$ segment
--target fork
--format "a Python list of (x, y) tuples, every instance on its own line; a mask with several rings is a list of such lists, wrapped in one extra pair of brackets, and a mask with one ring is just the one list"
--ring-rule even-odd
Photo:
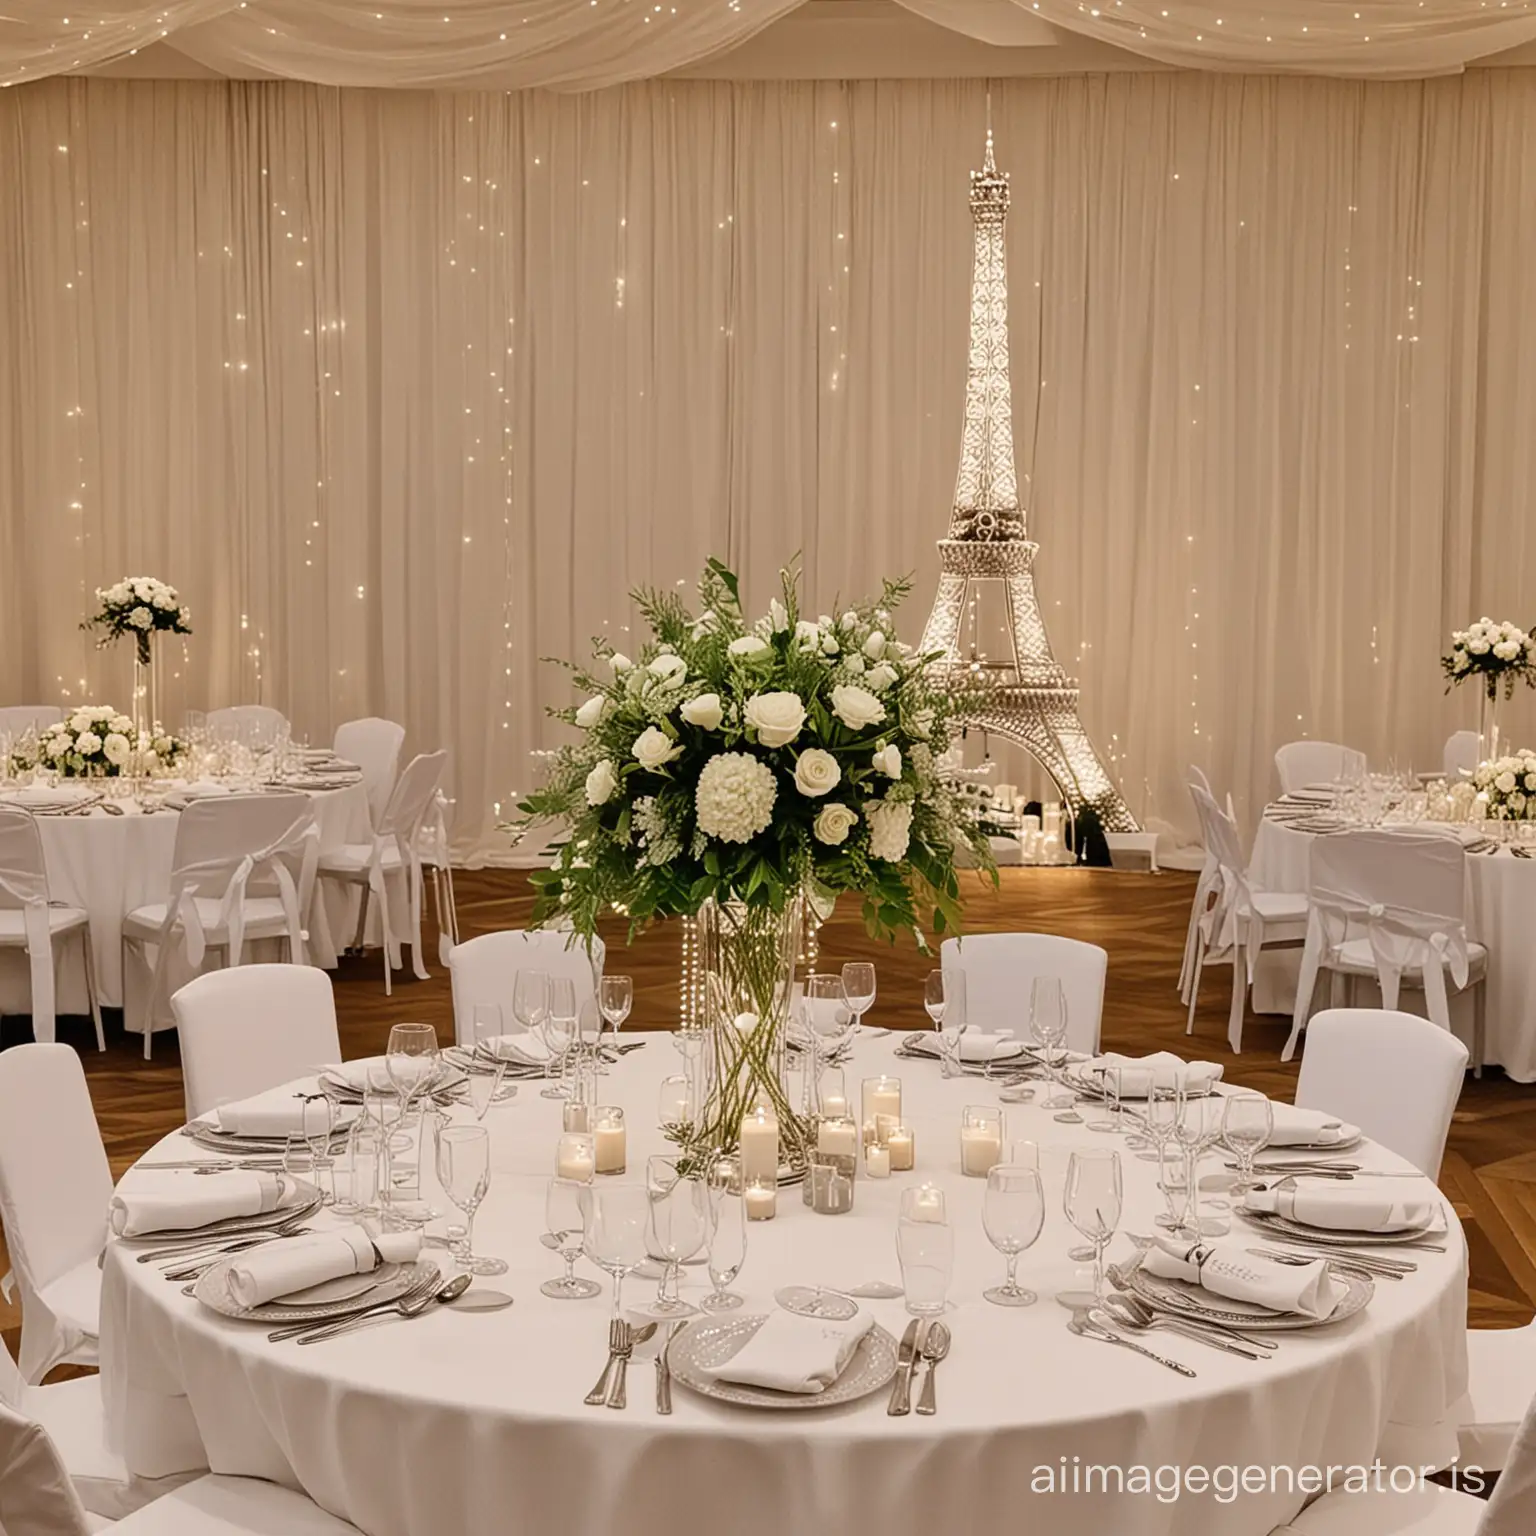
[(610, 1321), (608, 1337), (608, 1358), (603, 1371), (593, 1389), (585, 1396), (584, 1403), (589, 1406), (603, 1406), (607, 1399), (609, 1384), (617, 1361), (627, 1342), (629, 1326), (623, 1319), (615, 1318)]

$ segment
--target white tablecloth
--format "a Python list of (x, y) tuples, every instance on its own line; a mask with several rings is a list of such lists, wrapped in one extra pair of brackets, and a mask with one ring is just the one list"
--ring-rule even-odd
[[(1521, 1083), (1536, 1082), (1536, 914), (1536, 859), (1517, 858), (1505, 848), (1494, 854), (1467, 856), (1469, 936), (1488, 947), (1485, 1064), (1502, 1066), (1510, 1078)], [(1249, 875), (1262, 888), (1286, 892), (1306, 892), (1309, 852), (1315, 834), (1265, 818), (1259, 823)], [(1255, 1011), (1292, 1013), (1299, 951), (1281, 960), (1264, 956), (1264, 975), (1255, 977)], [(1452, 1022), (1458, 1034), (1471, 1046), (1471, 999), (1452, 999)], [(1400, 1007), (1420, 1007), (1421, 995), (1404, 988)]]
[[(852, 1214), (824, 1218), (803, 1207), (798, 1190), (781, 1191), (778, 1220), (753, 1225), (738, 1289), (761, 1312), (782, 1283), (900, 1280), (893, 1235), (899, 1190), (926, 1177), (947, 1189), (956, 1233), (951, 1355), (939, 1374), (937, 1417), (887, 1418), (884, 1392), (840, 1409), (776, 1414), (726, 1407), (676, 1385), (674, 1417), (655, 1415), (650, 1363), (633, 1366), (626, 1413), (582, 1405), (603, 1361), (609, 1295), (582, 1303), (545, 1299), (536, 1287), (561, 1267), (538, 1242), (561, 1109), (525, 1085), (514, 1104), (490, 1111), (495, 1177), (477, 1223), (476, 1247), (509, 1260), (510, 1275), (483, 1283), (515, 1293), (516, 1306), (495, 1315), (460, 1315), (439, 1309), (311, 1347), (269, 1344), (265, 1329), (214, 1317), (115, 1244), (107, 1254), (102, 1321), (103, 1368), (111, 1429), (135, 1471), (153, 1475), (205, 1465), (294, 1485), (371, 1536), (560, 1532), (565, 1536), (664, 1536), (705, 1529), (750, 1536), (827, 1531), (922, 1536), (956, 1528), (1106, 1536), (1262, 1536), (1303, 1503), (1288, 1489), (1239, 1496), (1044, 1492), (1046, 1477), (1091, 1462), (1125, 1468), (1297, 1467), (1448, 1454), (1447, 1411), (1465, 1385), (1465, 1246), (1453, 1215), (1446, 1254), (1416, 1253), (1420, 1271), (1403, 1282), (1382, 1282), (1367, 1312), (1331, 1329), (1286, 1338), (1275, 1361), (1252, 1363), (1161, 1333), (1154, 1343), (1199, 1371), (1193, 1382), (1122, 1350), (1073, 1337), (1053, 1293), (1082, 1279), (1064, 1251), (1076, 1239), (1060, 1211), (1067, 1150), (1107, 1139), (1024, 1106), (1009, 1133), (1041, 1142), (1050, 1211), (1042, 1238), (1021, 1264), (1021, 1280), (1043, 1293), (1032, 1309), (1002, 1310), (980, 1295), (1004, 1270), (980, 1228), (983, 1181), (959, 1176), (958, 1127), (962, 1105), (996, 1098), (980, 1080), (941, 1081), (936, 1064), (892, 1060), (892, 1040), (864, 1039), (847, 1079), (895, 1070), (917, 1138), (918, 1171), (878, 1183), (860, 1177)], [(631, 1177), (663, 1142), (652, 1126), (659, 1077), (680, 1065), (665, 1036), (654, 1036), (603, 1080), (604, 1098), (628, 1109)], [(1146, 1230), (1154, 1203), (1153, 1167), (1126, 1154), (1129, 1231)], [(894, 1334), (907, 1320), (900, 1301), (867, 1303)], [(175, 1135), (160, 1150), (185, 1158), (191, 1143)], [(1379, 1148), (1365, 1149), (1373, 1165), (1404, 1166)], [(655, 1284), (631, 1277), (627, 1301)], [(703, 1275), (684, 1284), (684, 1296), (701, 1294)]]
[[(43, 816), (38, 818), (52, 901), (88, 910), (99, 999), (104, 1006), (123, 1007), (132, 989), (124, 988), (122, 926), (125, 915), (141, 906), (168, 900), (178, 814), (167, 810), (144, 816), (132, 800), (123, 800), (121, 817), (98, 808), (82, 816)], [(323, 852), (370, 838), (367, 789), (360, 782), (345, 788), (311, 792)], [(332, 968), (337, 963), (337, 945), (351, 942), (357, 909), (345, 890), (318, 896), (309, 920), (312, 962)], [(0, 951), (0, 1013), (29, 1012), (29, 980), (25, 955), (18, 951)], [(60, 946), (57, 1011), (82, 1015), (88, 1011), (82, 966), (76, 946)]]

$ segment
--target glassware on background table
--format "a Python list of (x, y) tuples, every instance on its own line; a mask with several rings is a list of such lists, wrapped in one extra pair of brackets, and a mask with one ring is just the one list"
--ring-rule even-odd
[[(600, 980), (598, 1001), (602, 1018), (608, 1025), (613, 1035), (609, 1045), (616, 1050), (620, 1029), (631, 1013), (633, 1002), (633, 982), (630, 976), (605, 974)], [(599, 1071), (606, 1073), (607, 1065), (602, 1063)]]
[(1003, 1114), (999, 1108), (992, 1106), (967, 1106), (962, 1112), (960, 1135), (961, 1173), (966, 1176), (986, 1178), (991, 1168), (1003, 1161)]
[(877, 995), (877, 983), (875, 966), (868, 962), (847, 962), (842, 967), (841, 976), (844, 998), (853, 1015), (853, 1027), (855, 1032), (862, 1021), (863, 1016), (872, 1007)]
[(547, 1072), (549, 1083), (541, 1092), (542, 1098), (559, 1100), (569, 1096), (570, 1088), (564, 1080), (568, 1059), (578, 1040), (578, 1014), (574, 980), (563, 976), (550, 976), (548, 980), (548, 1006), (540, 1028), (550, 1056)]
[(342, 1161), (345, 1178), (345, 1194), (337, 1187), (333, 1209), (337, 1215), (373, 1215), (378, 1213), (380, 1167), (384, 1154), (384, 1134), (361, 1115), (354, 1123), (345, 1144)]
[(967, 1026), (964, 973), (957, 969), (947, 972), (937, 969), (929, 972), (925, 982), (925, 1009), (938, 1032), (942, 1075), (948, 1079), (960, 1074), (960, 1043)]
[(927, 1184), (902, 1190), (897, 1225), (897, 1250), (908, 1312), (917, 1316), (934, 1316), (945, 1310), (947, 1294), (952, 1279), (954, 1256), (954, 1234), (949, 1222), (944, 1192), (934, 1185)]
[(1065, 1292), (1058, 1298), (1068, 1305), (1093, 1305), (1103, 1300), (1104, 1291), (1103, 1252), (1118, 1229), (1123, 1209), (1122, 1157), (1118, 1150), (1094, 1148), (1073, 1151), (1069, 1161), (1063, 1199), (1064, 1211), (1072, 1225), (1094, 1245), (1092, 1293), (1085, 1301), (1078, 1292)]
[(989, 1171), (983, 1202), (983, 1228), (990, 1242), (1007, 1260), (1007, 1273), (1004, 1285), (983, 1291), (985, 1299), (1000, 1306), (1019, 1307), (1031, 1305), (1038, 1299), (1035, 1293), (1017, 1285), (1016, 1272), (1019, 1255), (1037, 1241), (1045, 1220), (1045, 1196), (1038, 1168), (1000, 1163)]
[(622, 1288), (625, 1277), (647, 1259), (646, 1237), (650, 1211), (650, 1198), (647, 1186), (639, 1181), (587, 1186), (585, 1197), (587, 1217), (584, 1230), (584, 1250), (588, 1258), (611, 1276), (614, 1282), (614, 1318), (622, 1317)]
[(713, 1290), (699, 1305), (705, 1313), (716, 1313), (734, 1309), (743, 1305), (743, 1297), (727, 1289), (738, 1276), (744, 1264), (747, 1245), (747, 1216), (744, 1197), (730, 1192), (728, 1171), (718, 1170), (708, 1183), (707, 1191), (710, 1213), (707, 1266)]
[(545, 1213), (547, 1234), (566, 1263), (565, 1276), (544, 1282), (540, 1286), (541, 1294), (556, 1299), (586, 1299), (600, 1294), (601, 1288), (595, 1281), (574, 1275), (575, 1261), (583, 1255), (587, 1204), (583, 1197), (590, 1185), (557, 1177), (550, 1180), (547, 1187)]
[(1090, 1132), (1116, 1134), (1123, 1130), (1123, 1110), (1121, 1101), (1122, 1073), (1119, 1068), (1101, 1068), (1097, 1074), (1103, 1096), (1094, 1117), (1087, 1120), (1086, 1125)]
[[(1034, 978), (1031, 988), (1030, 1013), (1031, 1036), (1042, 1046), (1042, 1060), (1047, 1074), (1054, 1083), (1062, 1084), (1069, 1022), (1067, 1001), (1059, 976), (1042, 975)], [(1043, 1108), (1061, 1111), (1074, 1109), (1076, 1102), (1075, 1094), (1068, 1093), (1048, 1096), (1043, 1102)], [(1057, 1051), (1062, 1052), (1062, 1062), (1055, 1061)]]
[[(301, 1121), (304, 1137), (310, 1149), (311, 1180), (320, 1192), (323, 1204), (332, 1206), (335, 1202), (334, 1162), (329, 1154), (334, 1122), (335, 1107), (329, 1097), (322, 1093), (306, 1094), (301, 1103)], [(326, 1176), (330, 1175), (330, 1190), (326, 1189)]]
[(1014, 1038), (1014, 1031), (1010, 1029), (1001, 1029), (993, 1032), (995, 1039), (987, 1054), (982, 1073), (984, 1082), (992, 1083), (997, 1080), (997, 1066), (1000, 1061), (1012, 1059), (1003, 1055), (1008, 1045)]
[(654, 1155), (647, 1159), (647, 1189), (651, 1203), (645, 1241), (648, 1256), (664, 1265), (655, 1300), (642, 1310), (646, 1315), (664, 1319), (691, 1316), (698, 1310), (681, 1299), (678, 1293), (681, 1265), (704, 1247), (708, 1237), (709, 1217), (707, 1191), (702, 1181), (684, 1177), (675, 1158)]
[(437, 1173), (445, 1195), (465, 1214), (465, 1229), (462, 1242), (451, 1248), (453, 1258), (460, 1267), (474, 1274), (486, 1276), (506, 1273), (508, 1266), (502, 1259), (475, 1255), (473, 1251), (474, 1216), (489, 1189), (490, 1173), (489, 1133), (482, 1126), (450, 1125), (442, 1128), (438, 1134)]
[(1254, 1181), (1254, 1160), (1257, 1152), (1267, 1145), (1273, 1133), (1273, 1105), (1264, 1094), (1253, 1092), (1240, 1092), (1225, 1096), (1222, 1114), (1222, 1140), (1239, 1160), (1238, 1181), (1232, 1193), (1239, 1196), (1251, 1189)]
[[(535, 969), (520, 969), (516, 974), (513, 989), (512, 1012), (516, 1021), (529, 1036), (542, 1041), (542, 1028), (549, 1009), (549, 990), (550, 978), (547, 972)], [(544, 1076), (549, 1077), (550, 1065), (546, 1060)]]

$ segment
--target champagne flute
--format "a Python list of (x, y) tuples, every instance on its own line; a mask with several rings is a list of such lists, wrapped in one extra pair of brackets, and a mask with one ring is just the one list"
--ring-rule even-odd
[(566, 1262), (565, 1276), (541, 1283), (541, 1293), (554, 1299), (584, 1299), (599, 1295), (601, 1288), (595, 1281), (574, 1275), (574, 1264), (583, 1253), (586, 1222), (586, 1202), (582, 1198), (589, 1185), (574, 1180), (555, 1178), (549, 1181), (546, 1194), (546, 1245), (554, 1247)]
[[(631, 1012), (633, 1001), (633, 982), (631, 977), (620, 975), (603, 975), (599, 985), (599, 1005), (602, 1017), (612, 1030), (612, 1038), (609, 1044), (610, 1049), (617, 1053), (619, 1031)], [(605, 1074), (608, 1068), (604, 1064), (600, 1069)]]
[(841, 979), (844, 997), (853, 1015), (853, 1028), (855, 1032), (861, 1024), (863, 1016), (873, 1005), (876, 998), (877, 986), (875, 965), (868, 962), (847, 962), (842, 966)]
[(711, 1218), (707, 1265), (713, 1290), (699, 1305), (706, 1314), (727, 1311), (742, 1306), (744, 1298), (728, 1289), (739, 1274), (745, 1260), (747, 1243), (747, 1223), (743, 1198), (730, 1192), (727, 1179), (718, 1173), (709, 1180), (708, 1193)]
[(624, 1278), (647, 1259), (646, 1237), (650, 1214), (650, 1193), (646, 1185), (638, 1183), (606, 1183), (585, 1186), (584, 1198), (587, 1210), (583, 1244), (586, 1256), (614, 1278), (614, 1319), (623, 1318), (622, 1289)]
[(541, 1097), (556, 1100), (566, 1098), (570, 1091), (563, 1080), (568, 1054), (576, 1038), (578, 1017), (574, 982), (570, 977), (550, 976), (548, 980), (546, 1013), (541, 1023), (541, 1029), (550, 1054), (548, 1073), (551, 1082), (541, 1092)]
[(1038, 1299), (1035, 1293), (1017, 1285), (1016, 1271), (1019, 1255), (1036, 1242), (1043, 1227), (1045, 1215), (1044, 1191), (1037, 1168), (999, 1163), (989, 1171), (983, 1201), (983, 1227), (990, 1242), (1006, 1258), (1007, 1272), (1005, 1284), (984, 1291), (985, 1300), (1001, 1306), (1018, 1307), (1031, 1305)]
[(1118, 1229), (1123, 1209), (1123, 1190), (1121, 1156), (1118, 1150), (1097, 1149), (1072, 1151), (1069, 1162), (1064, 1193), (1064, 1211), (1071, 1223), (1094, 1247), (1093, 1287), (1090, 1299), (1084, 1303), (1076, 1293), (1066, 1292), (1059, 1298), (1069, 1305), (1096, 1305), (1102, 1302), (1104, 1294), (1103, 1254), (1108, 1243)]
[(1258, 1151), (1268, 1144), (1273, 1133), (1273, 1105), (1265, 1095), (1254, 1092), (1239, 1092), (1225, 1097), (1222, 1118), (1222, 1139), (1239, 1159), (1239, 1180), (1233, 1190), (1234, 1195), (1244, 1195), (1252, 1188), (1254, 1180), (1254, 1159)]
[(651, 1203), (645, 1238), (648, 1256), (664, 1265), (655, 1301), (644, 1309), (646, 1315), (664, 1319), (692, 1315), (698, 1310), (680, 1299), (678, 1287), (681, 1264), (704, 1246), (708, 1233), (708, 1207), (705, 1187), (697, 1180), (684, 1177), (676, 1159), (654, 1155), (647, 1160), (647, 1190)]
[(482, 1126), (445, 1126), (439, 1133), (437, 1171), (444, 1193), (465, 1214), (464, 1236), (452, 1247), (452, 1254), (458, 1266), (473, 1274), (488, 1276), (506, 1273), (509, 1266), (503, 1259), (476, 1256), (473, 1251), (473, 1228), (476, 1211), (488, 1192), (490, 1176), (489, 1134)]
[[(309, 1145), (311, 1177), (324, 1205), (335, 1205), (334, 1164), (329, 1152), (334, 1125), (334, 1105), (325, 1093), (308, 1094), (302, 1099), (301, 1116), (304, 1139)], [(328, 1170), (331, 1174), (331, 1189), (326, 1193), (323, 1176)]]

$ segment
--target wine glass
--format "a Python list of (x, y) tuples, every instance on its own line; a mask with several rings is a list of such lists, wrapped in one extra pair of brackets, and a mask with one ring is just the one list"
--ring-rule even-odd
[(587, 1257), (614, 1278), (614, 1318), (623, 1318), (622, 1287), (624, 1278), (647, 1259), (646, 1237), (650, 1215), (650, 1192), (646, 1185), (637, 1183), (606, 1183), (584, 1186), (587, 1209), (583, 1246)]
[[(330, 1147), (334, 1124), (334, 1105), (325, 1093), (307, 1094), (301, 1103), (301, 1118), (303, 1134), (311, 1152), (310, 1165), (312, 1179), (325, 1205), (335, 1205), (334, 1163), (330, 1155)], [(331, 1172), (331, 1190), (326, 1194), (322, 1175), (327, 1171)]]
[(473, 1230), (475, 1214), (488, 1191), (490, 1176), (489, 1134), (483, 1127), (463, 1125), (442, 1127), (438, 1139), (437, 1171), (444, 1193), (465, 1215), (464, 1235), (451, 1249), (455, 1262), (470, 1273), (484, 1276), (504, 1274), (508, 1267), (505, 1261), (498, 1258), (476, 1256), (473, 1251)]
[(647, 1189), (651, 1203), (645, 1239), (648, 1256), (664, 1265), (655, 1301), (643, 1310), (647, 1315), (665, 1319), (693, 1315), (697, 1309), (682, 1301), (678, 1293), (681, 1263), (701, 1250), (708, 1235), (708, 1207), (706, 1191), (700, 1181), (684, 1177), (675, 1158), (654, 1155), (647, 1160)]
[(961, 1039), (967, 1027), (965, 979), (963, 971), (956, 969), (949, 972), (935, 970), (930, 972), (925, 983), (925, 1008), (938, 1031), (942, 1076), (949, 1077), (959, 1076)]
[(988, 1289), (983, 1293), (988, 1301), (1001, 1306), (1018, 1307), (1032, 1305), (1037, 1299), (1036, 1293), (1017, 1285), (1016, 1271), (1019, 1255), (1036, 1242), (1043, 1227), (1045, 1215), (1044, 1191), (1038, 1171), (1034, 1167), (1000, 1164), (989, 1170), (983, 1201), (983, 1226), (989, 1240), (1005, 1257), (1007, 1264), (1006, 1282), (1001, 1286)]
[(1225, 1097), (1222, 1116), (1222, 1140), (1237, 1156), (1239, 1163), (1238, 1181), (1233, 1192), (1238, 1195), (1248, 1193), (1254, 1181), (1254, 1159), (1258, 1151), (1267, 1145), (1273, 1133), (1273, 1106), (1267, 1096), (1254, 1092), (1239, 1092)]
[(409, 1116), (414, 1098), (428, 1090), (437, 1075), (439, 1066), (439, 1049), (435, 1028), (429, 1023), (409, 1022), (392, 1025), (386, 1048), (386, 1061), (389, 1078), (400, 1100), (399, 1124), (403, 1125)]
[[(1094, 1149), (1071, 1152), (1064, 1193), (1064, 1209), (1069, 1221), (1094, 1247), (1093, 1290), (1089, 1305), (1098, 1305), (1104, 1297), (1103, 1253), (1118, 1228), (1123, 1208), (1122, 1164), (1119, 1150)], [(1063, 1293), (1062, 1300), (1072, 1293)]]
[(567, 1056), (577, 1037), (577, 1009), (574, 980), (570, 977), (552, 976), (548, 978), (548, 1000), (546, 1012), (541, 1022), (541, 1031), (549, 1053), (547, 1073), (549, 1084), (541, 1092), (542, 1098), (559, 1100), (569, 1096), (569, 1089), (563, 1080)]
[[(515, 1020), (529, 1036), (538, 1036), (549, 1009), (549, 990), (550, 978), (547, 972), (540, 970), (519, 970), (515, 976), (512, 1007)], [(546, 1062), (546, 1076), (548, 1076), (548, 1066)]]
[[(468, 1076), (469, 1096), (477, 1120), (483, 1120), (490, 1106), (502, 1099), (502, 1086), (509, 1060), (501, 1044), (503, 1033), (502, 1009), (496, 1005), (475, 1005), (472, 1014), (473, 1052)], [(516, 1094), (515, 1084), (504, 1097), (511, 1098)]]
[(1225, 1102), (1208, 1091), (1192, 1094), (1187, 1087), (1180, 1094), (1179, 1116), (1174, 1131), (1174, 1140), (1184, 1154), (1187, 1165), (1186, 1176), (1190, 1183), (1190, 1205), (1186, 1218), (1198, 1236), (1222, 1235), (1230, 1229), (1230, 1222), (1221, 1217), (1203, 1218), (1201, 1212), (1199, 1164), (1202, 1154), (1221, 1141), (1223, 1132), (1222, 1108)]
[(699, 1303), (703, 1311), (710, 1313), (732, 1310), (744, 1304), (742, 1297), (728, 1289), (740, 1272), (745, 1260), (747, 1241), (747, 1223), (744, 1198), (730, 1193), (727, 1179), (718, 1174), (711, 1178), (707, 1191), (710, 1209), (710, 1229), (707, 1264), (713, 1291)]
[[(619, 1031), (631, 1012), (633, 1001), (633, 982), (631, 977), (619, 975), (603, 975), (599, 987), (599, 1005), (603, 1020), (610, 1026), (612, 1033), (610, 1049), (617, 1051)], [(605, 1074), (607, 1069), (605, 1065), (601, 1069)]]
[[(1042, 1058), (1047, 1074), (1058, 1083), (1063, 1081), (1061, 1064), (1053, 1062), (1056, 1052), (1064, 1047), (1068, 1032), (1068, 1011), (1066, 998), (1059, 976), (1043, 975), (1034, 978), (1031, 989), (1030, 1016), (1031, 1034), (1042, 1046)], [(1075, 1105), (1075, 1096), (1069, 1093), (1047, 1097), (1042, 1106), (1054, 1110), (1071, 1110)]]
[(565, 1276), (541, 1283), (541, 1293), (554, 1299), (585, 1299), (598, 1295), (601, 1288), (596, 1282), (574, 1274), (574, 1264), (583, 1253), (586, 1222), (584, 1192), (589, 1188), (587, 1184), (557, 1177), (550, 1180), (546, 1191), (546, 1244), (560, 1253), (566, 1264)]
[(1087, 1121), (1087, 1129), (1092, 1132), (1113, 1134), (1121, 1131), (1123, 1118), (1122, 1093), (1122, 1069), (1105, 1067), (1098, 1072), (1102, 1095), (1100, 1115)]
[(954, 1240), (943, 1190), (927, 1184), (902, 1190), (897, 1224), (897, 1249), (908, 1313), (920, 1317), (937, 1315), (944, 1310), (953, 1270)]
[(868, 962), (847, 962), (842, 966), (841, 981), (845, 1000), (853, 1015), (853, 1028), (855, 1032), (861, 1024), (863, 1015), (872, 1007), (875, 1000), (877, 987), (875, 966)]

